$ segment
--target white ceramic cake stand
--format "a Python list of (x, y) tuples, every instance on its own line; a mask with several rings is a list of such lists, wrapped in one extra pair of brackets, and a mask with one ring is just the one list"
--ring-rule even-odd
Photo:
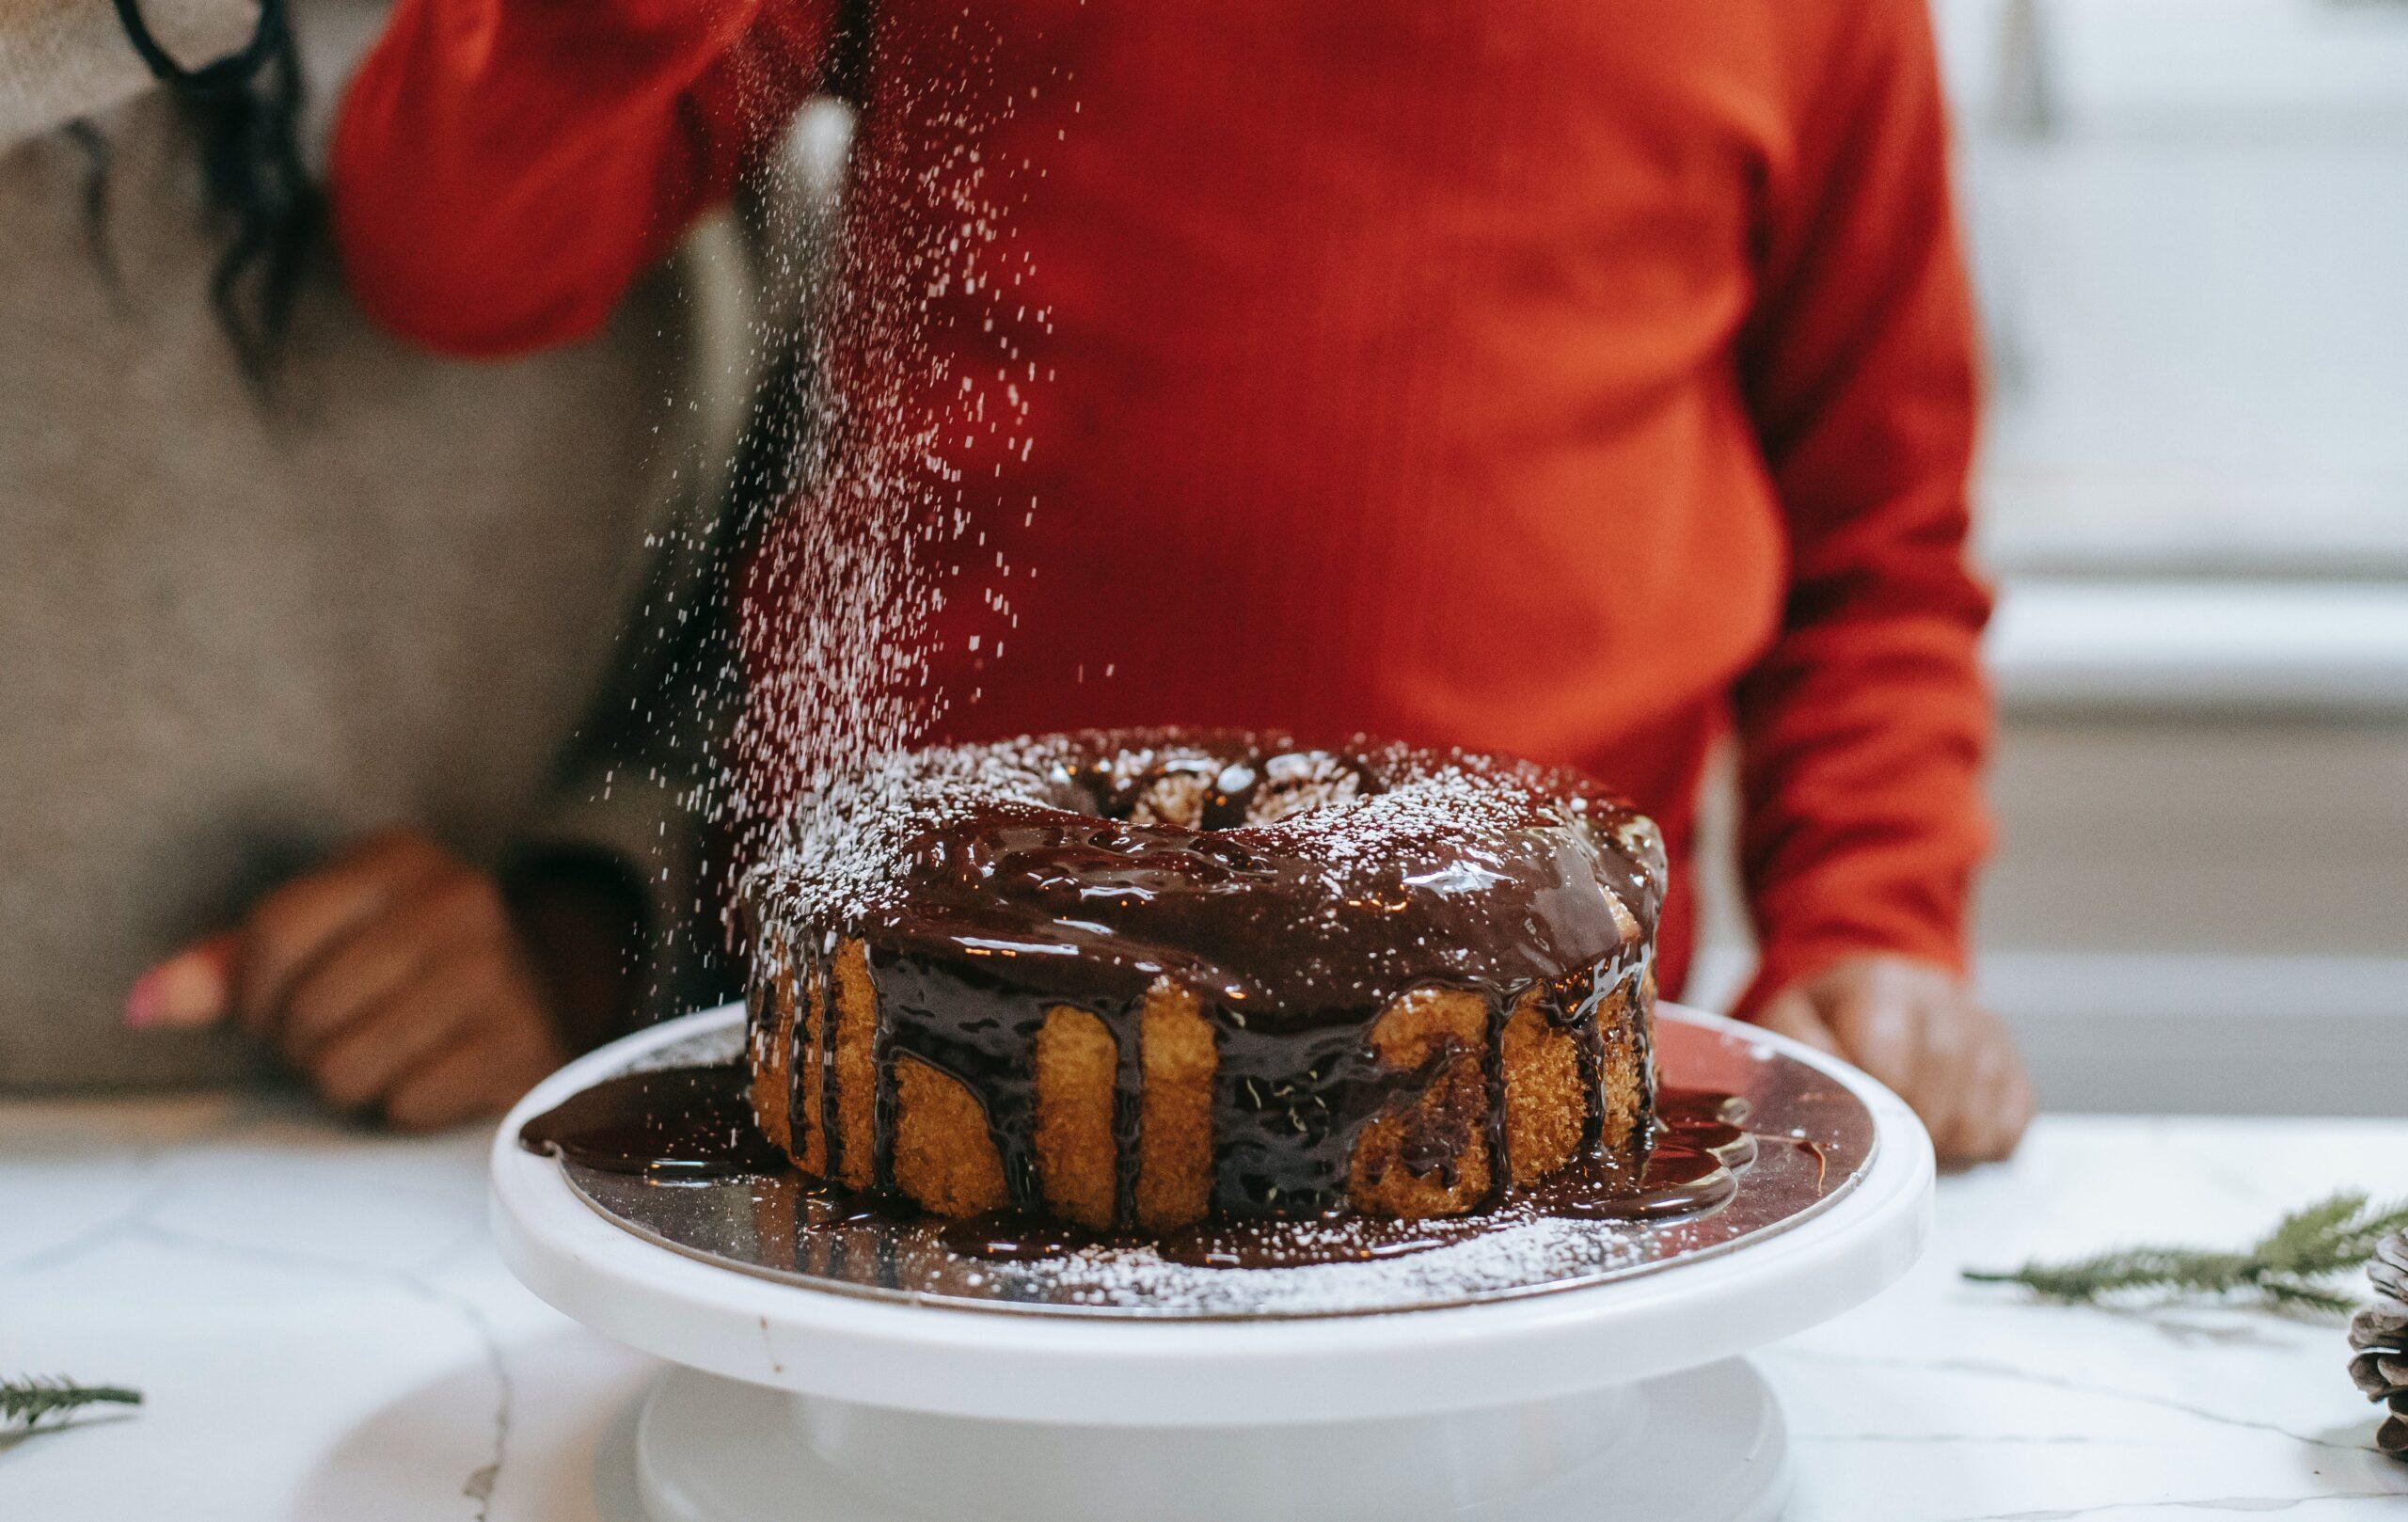
[[(1746, 1033), (1852, 1090), (1875, 1118), (1877, 1147), (1856, 1187), (1797, 1225), (1727, 1251), (1600, 1286), (1446, 1308), (1283, 1320), (1154, 1322), (1038, 1316), (863, 1299), (740, 1274), (638, 1238), (578, 1197), (556, 1160), (525, 1152), (515, 1140), (523, 1120), (725, 1012), (711, 1012), (638, 1036), (573, 1064), (534, 1090), (503, 1125), (493, 1150), (493, 1219), (505, 1260), (538, 1295), (602, 1333), (679, 1365), (655, 1384), (631, 1427), (633, 1452), (605, 1455), (604, 1474), (630, 1475), (640, 1514), (657, 1522), (1723, 1522), (1776, 1516), (1786, 1491), (1786, 1432), (1772, 1393), (1739, 1354), (1829, 1319), (1874, 1294), (1910, 1266), (1926, 1234), (1934, 1165), (1927, 1136), (1902, 1101), (1861, 1073), (1781, 1038)], [(1715, 1017), (1678, 1010), (1673, 1017), (1736, 1030)]]

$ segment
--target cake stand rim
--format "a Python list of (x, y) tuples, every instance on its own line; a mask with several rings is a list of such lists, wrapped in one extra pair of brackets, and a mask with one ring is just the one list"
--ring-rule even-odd
[(1469, 1305), (1361, 1315), (1242, 1321), (1115, 1320), (993, 1314), (955, 1306), (897, 1304), (814, 1290), (715, 1266), (613, 1226), (575, 1194), (555, 1160), (524, 1151), (515, 1140), (523, 1120), (628, 1061), (729, 1019), (730, 1005), (668, 1023), (578, 1059), (538, 1086), (505, 1119), (491, 1149), (491, 1220), (504, 1262), (541, 1299), (608, 1336), (669, 1360), (761, 1385), (865, 1403), (999, 1418), (1138, 1426), (1401, 1415), (1494, 1404), (1645, 1379), (1734, 1356), (1830, 1319), (1885, 1288), (1915, 1260), (1928, 1229), (1934, 1169), (1930, 1142), (1909, 1107), (1871, 1077), (1793, 1040), (1717, 1016), (1667, 1004), (1660, 1013), (1763, 1042), (1848, 1087), (1875, 1118), (1873, 1165), (1844, 1197), (1796, 1227), (1717, 1255), (1622, 1281)]

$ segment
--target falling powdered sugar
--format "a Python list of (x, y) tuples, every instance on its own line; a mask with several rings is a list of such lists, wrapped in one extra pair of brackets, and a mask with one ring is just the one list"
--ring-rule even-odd
[[(831, 785), (915, 743), (977, 693), (941, 658), (969, 648), (982, 661), (1002, 656), (1018, 623), (1010, 564), (989, 537), (1002, 510), (1023, 525), (1038, 510), (1031, 494), (997, 501), (1001, 460), (1025, 469), (1036, 448), (1030, 417), (1050, 378), (1036, 350), (1054, 324), (1014, 222), (1046, 171), (1029, 157), (996, 151), (1004, 127), (1071, 85), (1066, 70), (1007, 93), (993, 87), (999, 51), (1041, 40), (1041, 28), (965, 16), (945, 35), (943, 65), (914, 53), (930, 40), (867, 18), (807, 59), (739, 49), (725, 59), (726, 86), (766, 150), (747, 173), (745, 258), (707, 239), (684, 270), (709, 272), (714, 284), (696, 287), (696, 332), (706, 332), (728, 270), (746, 268), (752, 330), (727, 365), (729, 382), (754, 394), (734, 458), (689, 460), (677, 473), (700, 484), (691, 503), (646, 541), (658, 559), (631, 629), (625, 702), (595, 728), (611, 759), (596, 798), (650, 793), (665, 818), (650, 863), (668, 912), (655, 917), (652, 998), (673, 1007), (722, 987), (731, 941), (721, 915), (732, 880), (780, 838), (836, 839), (838, 822), (806, 817), (833, 798)], [(820, 94), (800, 105), (805, 63), (825, 67)]]

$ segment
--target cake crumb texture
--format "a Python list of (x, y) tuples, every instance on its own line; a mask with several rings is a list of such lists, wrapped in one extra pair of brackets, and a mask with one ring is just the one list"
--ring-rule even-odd
[(1113, 1121), (1118, 1046), (1101, 1017), (1069, 1005), (1050, 1007), (1035, 1041), (1036, 1100), (1035, 1145), (1041, 1195), (1050, 1208), (1063, 1217), (1096, 1229), (1108, 1229), (1114, 1224), (1117, 1187), (1117, 1149)]
[(1591, 1118), (1589, 1096), (1582, 1089), (1578, 1044), (1573, 1034), (1549, 1021), (1539, 990), (1532, 989), (1519, 999), (1504, 1028), (1501, 1050), (1504, 1072), (1506, 1151), (1513, 1183), (1529, 1185), (1574, 1159)]
[(796, 1004), (795, 980), (790, 969), (781, 969), (770, 982), (767, 994), (768, 1009), (754, 1013), (749, 1031), (752, 1101), (756, 1118), (766, 1138), (784, 1151), (796, 1152), (787, 1097), (790, 1079)]
[(1169, 1229), (1202, 1219), (1209, 1209), (1212, 1181), (1212, 1095), (1219, 1058), (1212, 1030), (1194, 993), (1164, 978), (1149, 988), (1142, 1009), (1140, 1049), (1143, 1079), (1134, 1212), (1138, 1226), (1150, 1231)]
[(874, 1053), (878, 1010), (877, 993), (870, 975), (865, 943), (849, 937), (841, 943), (833, 961), (836, 1012), (833, 1078), (836, 1084), (836, 1122), (835, 1164), (839, 1181), (855, 1190), (868, 1190), (874, 1181), (875, 1148), (874, 1125), (877, 1082)]
[(1002, 1163), (989, 1133), (985, 1110), (965, 1085), (908, 1054), (895, 1063), (896, 1114), (893, 1142), (893, 1169), (896, 1186), (922, 1207), (942, 1215), (958, 1217), (1002, 1210), (1007, 1202)]

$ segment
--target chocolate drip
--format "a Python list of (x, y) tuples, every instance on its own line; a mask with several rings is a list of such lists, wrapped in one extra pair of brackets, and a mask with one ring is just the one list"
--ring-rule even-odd
[(1220, 1066), (1216, 1080), (1215, 1117), (1223, 1124), (1216, 1139), (1213, 1204), (1222, 1214), (1316, 1213), (1335, 1206), (1345, 1191), (1348, 1167), (1358, 1134), (1370, 1120), (1418, 1100), (1445, 1066), (1451, 1050), (1416, 1069), (1401, 1070), (1382, 1064), (1355, 1028), (1269, 1033), (1225, 1025), (1219, 1031)]
[[(1483, 1204), (1494, 1204), (1509, 1186), (1513, 1174), (1507, 1121), (1507, 1090), (1504, 1042), (1505, 1027), (1519, 998), (1508, 999), (1493, 990), (1489, 991), (1483, 1065), (1485, 1142), (1490, 1181)], [(1592, 1095), (1587, 1108), (1596, 1109), (1599, 1102)], [(1576, 979), (1588, 970), (1576, 970), (1568, 975)], [(1451, 1189), (1455, 1181), (1450, 1177), (1445, 1181)]]
[[(1461, 1156), (1469, 1149), (1472, 1133), (1462, 1115), (1428, 1109), (1429, 1092), (1465, 1054), (1461, 1045), (1449, 1038), (1410, 1075), (1400, 1080), (1386, 1107), (1387, 1111), (1405, 1110), (1409, 1121), (1398, 1149), (1398, 1160), (1416, 1177), (1435, 1176), (1451, 1192), (1459, 1182)], [(1481, 1076), (1483, 1100), (1492, 1105), (1481, 1112), (1483, 1140), (1490, 1142), (1493, 1156), (1495, 1138), (1487, 1124), (1494, 1115), (1490, 1067), (1483, 1062)]]
[[(790, 1026), (782, 1031), (777, 1028), (776, 1007), (752, 1002), (762, 995), (748, 993), (748, 1023), (752, 1027), (751, 1043), (781, 1041), (784, 1042), (786, 1108), (795, 1151), (801, 1150), (799, 1118), (804, 1115), (804, 1067), (807, 1058), (816, 1060), (816, 1054), (803, 1052), (803, 1038), (810, 998), (810, 965), (807, 959), (798, 957), (789, 978), (786, 959), (755, 958), (751, 981), (757, 988), (779, 989), (776, 998), (786, 998), (785, 984), (791, 983)], [(765, 1043), (747, 1046), (756, 1063), (769, 1048)]]
[[(974, 968), (879, 951), (871, 957), (871, 981), (878, 997), (877, 1022), (886, 1055), (876, 1064), (882, 1112), (892, 1108), (895, 1064), (902, 1058), (916, 1060), (961, 1083), (983, 1105), (1013, 1209), (1033, 1212), (1038, 1200), (1034, 1071), (1035, 1042), (1049, 1004)], [(893, 1188), (891, 1141), (882, 1147), (873, 1182), (880, 1191)]]
[(1652, 938), (1640, 953), (1639, 968), (1635, 974), (1633, 1007), (1642, 1011), (1640, 1018), (1624, 1023), (1616, 1035), (1633, 1044), (1635, 1065), (1640, 1077), (1636, 1127), (1640, 1135), (1650, 1134), (1662, 1123), (1661, 1087), (1654, 1048), (1653, 1010), (1655, 989), (1652, 965), (1654, 951)]
[[(870, 1072), (873, 1085), (871, 1191), (881, 1195), (894, 1188), (894, 1157), (900, 1100), (897, 1092), (898, 1060), (907, 1055), (943, 1072), (951, 1072), (942, 1061), (922, 1052), (911, 1050), (898, 1041), (896, 1023), (889, 1018), (884, 983), (879, 978), (874, 963), (870, 982), (878, 1005), (874, 1012)], [(1015, 1188), (1012, 1195), (1015, 1204), (1024, 1208), (1027, 1196)], [(1005, 1172), (1008, 1185), (1014, 1178), (1007, 1165)], [(990, 1124), (995, 1121), (990, 1108)]]
[(1117, 1020), (1107, 1022), (1115, 1045), (1115, 1079), (1112, 1096), (1112, 1134), (1115, 1141), (1114, 1219), (1120, 1222), (1134, 1221), (1134, 1199), (1139, 1170), (1143, 1081), (1142, 1003), (1122, 1009)]
[(824, 1138), (827, 1170), (829, 1177), (843, 1178), (847, 1141), (841, 1122), (843, 1073), (837, 1058), (841, 1014), (832, 944), (824, 944), (806, 963), (818, 991), (818, 1027), (812, 1060), (816, 1067), (820, 1134)]
[(1584, 975), (1576, 984), (1576, 1000), (1559, 999), (1551, 1011), (1560, 1028), (1568, 1029), (1575, 1038), (1576, 1071), (1581, 1093), (1588, 1097), (1578, 1146), (1579, 1155), (1592, 1155), (1600, 1144), (1606, 1105), (1603, 1091), (1607, 1038), (1602, 1020), (1603, 1005), (1611, 992), (1600, 989), (1600, 980), (1593, 972)]
[[(745, 1000), (746, 1015), (742, 1061), (756, 1070), (766, 1063), (778, 1038), (776, 1023), (778, 1007), (776, 961), (766, 959), (754, 959), (747, 973)], [(738, 904), (746, 921), (744, 933), (749, 937), (754, 934), (748, 907)]]

